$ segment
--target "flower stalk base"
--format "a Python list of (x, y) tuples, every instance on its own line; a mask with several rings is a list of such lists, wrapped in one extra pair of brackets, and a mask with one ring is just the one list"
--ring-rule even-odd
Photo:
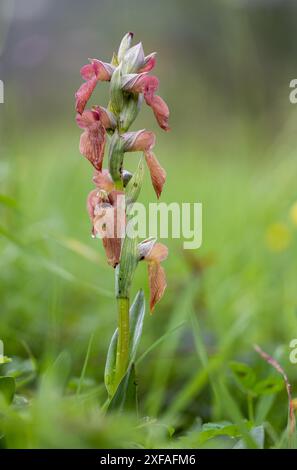
[(115, 385), (115, 389), (116, 389), (126, 372), (128, 364), (129, 356), (129, 298), (117, 298), (118, 308), (118, 337), (116, 359)]

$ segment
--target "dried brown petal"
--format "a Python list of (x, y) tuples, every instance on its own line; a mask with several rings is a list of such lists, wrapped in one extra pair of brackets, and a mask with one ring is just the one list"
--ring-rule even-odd
[(124, 192), (114, 190), (108, 195), (109, 202), (100, 204), (96, 207), (94, 223), (94, 231), (97, 236), (101, 238), (104, 246), (108, 262), (111, 266), (115, 267), (119, 262), (121, 251), (122, 238), (125, 232), (125, 205), (122, 199)]
[(157, 196), (159, 198), (162, 192), (163, 187), (166, 180), (166, 171), (162, 168), (154, 154), (152, 152), (148, 151), (149, 152), (145, 152), (145, 158), (150, 172), (151, 180)]
[(100, 172), (96, 171), (93, 177), (93, 181), (99, 189), (106, 191), (108, 193), (114, 190), (114, 184), (108, 170), (105, 169)]
[(85, 110), (82, 114), (78, 114), (76, 118), (77, 124), (83, 129), (85, 129), (85, 131), (81, 136), (79, 149), (81, 154), (85, 156), (92, 164), (96, 170), (101, 171), (102, 167), (102, 163), (104, 152), (106, 135), (106, 131), (100, 119), (100, 110), (92, 109), (94, 110)]
[(159, 263), (167, 259), (168, 255), (168, 250), (167, 246), (161, 243), (155, 243), (150, 251), (146, 256), (145, 259), (148, 261), (159, 262)]
[(163, 295), (167, 285), (166, 281), (166, 277), (164, 269), (158, 262), (151, 261), (148, 266), (148, 270), (150, 290), (150, 309), (152, 313), (157, 302), (161, 299)]

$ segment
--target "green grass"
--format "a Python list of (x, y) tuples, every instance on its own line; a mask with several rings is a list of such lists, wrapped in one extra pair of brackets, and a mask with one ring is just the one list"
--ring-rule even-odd
[[(231, 361), (247, 364), (255, 374), (256, 385), (265, 379), (276, 381), (277, 373), (254, 352), (252, 344), (257, 343), (279, 361), (287, 372), (294, 391), (297, 384), (297, 368), (289, 362), (289, 342), (297, 336), (296, 279), (297, 231), (289, 217), (290, 206), (296, 201), (296, 152), (288, 152), (286, 132), (264, 150), (264, 143), (252, 144), (230, 134), (224, 144), (200, 147), (197, 142), (185, 143), (172, 134), (172, 140), (161, 137), (155, 151), (169, 173), (162, 201), (198, 201), (203, 203), (203, 247), (191, 254), (195, 259), (192, 263), (184, 256), (180, 240), (168, 240), (170, 255), (165, 265), (168, 276), (168, 290), (152, 317), (147, 313), (136, 366), (139, 400), (139, 418), (126, 412), (120, 416), (103, 412), (106, 394), (103, 382), (104, 365), (109, 342), (116, 325), (116, 305), (113, 297), (114, 271), (107, 266), (100, 243), (91, 239), (89, 222), (85, 207), (86, 196), (92, 187), (90, 167), (77, 152), (78, 130), (65, 135), (55, 128), (22, 137), (9, 147), (9, 153), (2, 152), (0, 168), (1, 187), (0, 272), (1, 318), (0, 337), (12, 362), (0, 366), (0, 375), (16, 377), (16, 390), (11, 405), (0, 393), (0, 446), (22, 448), (57, 447), (110, 448), (123, 447), (231, 447), (235, 445), (275, 447), (295, 446), (287, 437), (287, 394), (281, 381), (275, 389), (251, 397), (232, 372)], [(291, 236), (288, 246), (275, 252), (267, 243), (267, 233), (272, 225), (279, 222), (287, 226)], [(146, 266), (139, 266), (133, 287), (135, 294), (141, 286), (148, 295)], [(155, 200), (147, 175), (140, 201), (147, 202)], [(193, 268), (196, 259), (208, 261), (201, 271)], [(137, 162), (135, 156), (127, 155), (127, 163), (132, 167)]]

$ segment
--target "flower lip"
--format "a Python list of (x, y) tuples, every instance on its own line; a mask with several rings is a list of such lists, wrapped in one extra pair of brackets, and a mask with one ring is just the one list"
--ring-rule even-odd
[(96, 170), (101, 171), (104, 152), (105, 146), (106, 135), (106, 131), (100, 119), (100, 113), (96, 110), (85, 110), (82, 114), (78, 114), (76, 118), (77, 123), (84, 131), (81, 136), (79, 145), (80, 153), (86, 157), (94, 167)]
[(76, 121), (78, 125), (81, 129), (86, 129), (93, 125), (95, 122), (100, 120), (100, 117), (99, 110), (95, 109), (90, 110), (88, 109), (81, 114), (78, 113), (76, 117)]
[(95, 76), (81, 85), (75, 94), (76, 102), (75, 106), (76, 110), (79, 114), (82, 114), (88, 101), (90, 98), (96, 86), (97, 82), (97, 80)]
[(101, 61), (97, 59), (89, 59), (90, 63), (83, 66), (80, 71), (82, 78), (87, 81), (82, 84), (78, 90), (75, 95), (76, 101), (76, 111), (81, 114), (82, 114), (84, 110), (87, 103), (92, 95), (94, 91), (98, 81), (108, 81), (110, 80), (114, 70), (114, 67), (110, 64)]
[(98, 59), (94, 59), (90, 58), (88, 59), (90, 63), (83, 66), (80, 71), (81, 75), (84, 80), (88, 80), (94, 77), (95, 76), (96, 77), (98, 81), (109, 81), (111, 77), (114, 70), (114, 66), (113, 66), (109, 63), (104, 62)]

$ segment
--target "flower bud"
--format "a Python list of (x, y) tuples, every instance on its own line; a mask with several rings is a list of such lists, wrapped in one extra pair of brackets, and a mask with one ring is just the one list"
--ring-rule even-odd
[(121, 132), (123, 132), (127, 131), (137, 116), (141, 107), (141, 105), (143, 101), (143, 96), (141, 95), (131, 95), (129, 96), (124, 98), (124, 103), (123, 108), (120, 114), (120, 126)]
[(110, 104), (111, 110), (115, 115), (119, 115), (123, 107), (124, 101), (123, 93), (121, 87), (122, 78), (121, 63), (115, 70), (113, 74), (111, 79), (110, 92)]
[(120, 44), (118, 51), (117, 57), (119, 62), (123, 60), (125, 55), (130, 48), (134, 34), (132, 32), (128, 32), (123, 38)]
[(138, 44), (129, 49), (125, 55), (123, 59), (123, 69), (122, 69), (124, 74), (128, 74), (136, 72), (145, 65), (145, 58), (142, 43), (138, 43)]
[(148, 256), (152, 250), (157, 240), (156, 238), (152, 237), (151, 237), (147, 239), (138, 244), (138, 257), (139, 261), (142, 260)]

